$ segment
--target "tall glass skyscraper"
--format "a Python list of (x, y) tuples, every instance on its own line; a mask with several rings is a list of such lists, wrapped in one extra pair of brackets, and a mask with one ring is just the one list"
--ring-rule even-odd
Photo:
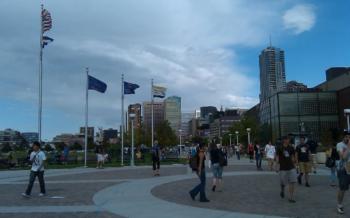
[(171, 128), (177, 133), (178, 131), (181, 127), (181, 98), (177, 96), (171, 96), (164, 100), (164, 108), (165, 120), (169, 121)]
[(271, 46), (269, 46), (261, 52), (259, 57), (260, 75), (260, 101), (263, 101), (272, 95), (280, 91), (286, 91), (286, 85), (285, 62), (285, 57), (284, 52), (282, 49)]

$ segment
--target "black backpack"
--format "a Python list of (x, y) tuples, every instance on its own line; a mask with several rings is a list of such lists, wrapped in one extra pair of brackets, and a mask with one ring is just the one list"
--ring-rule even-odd
[(225, 155), (222, 150), (219, 150), (218, 154), (219, 152), (219, 162), (220, 166), (227, 166), (227, 159)]

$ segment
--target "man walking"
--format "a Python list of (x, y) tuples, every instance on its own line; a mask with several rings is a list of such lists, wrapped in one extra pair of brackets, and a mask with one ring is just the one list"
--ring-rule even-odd
[(195, 198), (200, 192), (200, 202), (209, 202), (209, 201), (206, 196), (205, 189), (206, 182), (205, 165), (205, 153), (204, 144), (201, 143), (199, 146), (197, 154), (197, 168), (196, 172), (200, 180), (200, 184), (199, 184), (190, 191), (189, 193), (193, 201)]
[(303, 135), (300, 139), (300, 144), (297, 146), (296, 151), (296, 157), (297, 163), (299, 167), (299, 171), (298, 182), (301, 186), (302, 182), (302, 178), (304, 174), (305, 177), (305, 185), (306, 187), (310, 187), (309, 182), (309, 173), (311, 173), (311, 153), (309, 147), (305, 142), (305, 138)]
[(261, 163), (262, 165), (263, 152), (264, 150), (261, 145), (260, 146), (258, 142), (255, 142), (254, 151), (256, 162), (257, 171), (258, 170), (262, 170)]
[(337, 209), (339, 214), (344, 214), (343, 199), (344, 199), (345, 191), (349, 190), (350, 178), (350, 132), (345, 132), (344, 135), (343, 141), (338, 143), (337, 146), (337, 150), (339, 154), (340, 159), (337, 164), (337, 170), (339, 185), (339, 189), (337, 197), (338, 204)]
[(158, 144), (158, 141), (156, 141), (155, 140), (154, 145), (152, 149), (152, 157), (153, 171), (153, 175), (156, 176), (160, 176), (160, 148)]
[(288, 199), (290, 203), (294, 203), (296, 202), (294, 198), (294, 184), (296, 183), (297, 177), (295, 166), (295, 153), (294, 148), (290, 145), (290, 141), (288, 137), (283, 137), (283, 142), (282, 146), (279, 147), (277, 151), (277, 164), (279, 164), (279, 170), (281, 186), (281, 190), (280, 194), (281, 198), (285, 197), (284, 191), (286, 186), (288, 185), (289, 195), (289, 199)]
[(46, 156), (44, 152), (40, 150), (40, 143), (36, 141), (36, 142), (33, 143), (33, 150), (30, 155), (30, 159), (29, 159), (32, 164), (32, 165), (30, 173), (29, 184), (24, 194), (23, 192), (21, 196), (29, 198), (31, 195), (32, 188), (35, 181), (35, 179), (37, 176), (39, 181), (40, 187), (40, 192), (39, 196), (42, 197), (46, 194), (44, 178), (44, 163), (46, 159)]

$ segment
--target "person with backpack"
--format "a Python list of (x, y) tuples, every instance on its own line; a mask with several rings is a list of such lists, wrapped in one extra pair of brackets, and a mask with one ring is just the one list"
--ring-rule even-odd
[(159, 144), (158, 146), (158, 141), (156, 141), (155, 140), (154, 145), (152, 148), (152, 158), (153, 172), (153, 176), (160, 176), (160, 158), (161, 154)]
[[(205, 158), (206, 160), (205, 153), (205, 148), (203, 143), (201, 143), (198, 148), (197, 153), (192, 159), (191, 163), (191, 167), (193, 171), (196, 171), (196, 173), (200, 180), (200, 184), (199, 184), (192, 189), (189, 193), (192, 200), (195, 200), (196, 196), (200, 193), (200, 202), (209, 202), (209, 201), (206, 196), (205, 190), (206, 182), (205, 163)], [(192, 164), (196, 162), (196, 165)]]
[(339, 155), (336, 149), (335, 143), (334, 145), (329, 146), (329, 148), (326, 152), (326, 157), (327, 157), (325, 165), (329, 168), (331, 173), (330, 178), (330, 186), (335, 187), (336, 185), (336, 162), (339, 161)]
[(303, 176), (304, 176), (305, 180), (305, 185), (306, 187), (310, 187), (309, 182), (309, 175), (311, 172), (312, 165), (310, 161), (312, 161), (311, 154), (311, 152), (308, 144), (305, 143), (305, 138), (306, 137), (302, 136), (300, 138), (300, 143), (296, 148), (296, 158), (297, 166), (299, 167), (298, 184), (301, 185)]
[(29, 183), (25, 192), (26, 193), (22, 193), (22, 197), (30, 198), (33, 185), (35, 181), (36, 177), (38, 177), (39, 182), (40, 186), (40, 190), (39, 197), (42, 197), (46, 195), (45, 183), (44, 178), (44, 165), (46, 160), (46, 156), (44, 152), (40, 150), (40, 143), (37, 141), (35, 141), (32, 146), (33, 150), (30, 155), (29, 160), (30, 161), (32, 165), (30, 173)]
[(222, 189), (222, 179), (223, 167), (225, 164), (224, 154), (222, 150), (221, 149), (221, 145), (216, 145), (213, 143), (212, 142), (210, 149), (210, 156), (211, 164), (213, 175), (213, 180), (212, 191), (215, 192), (217, 187), (221, 187)]

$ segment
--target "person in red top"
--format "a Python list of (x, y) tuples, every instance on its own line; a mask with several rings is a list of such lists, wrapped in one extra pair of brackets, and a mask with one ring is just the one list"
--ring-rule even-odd
[(248, 144), (248, 153), (250, 160), (250, 162), (253, 162), (254, 152), (254, 146), (252, 144)]

